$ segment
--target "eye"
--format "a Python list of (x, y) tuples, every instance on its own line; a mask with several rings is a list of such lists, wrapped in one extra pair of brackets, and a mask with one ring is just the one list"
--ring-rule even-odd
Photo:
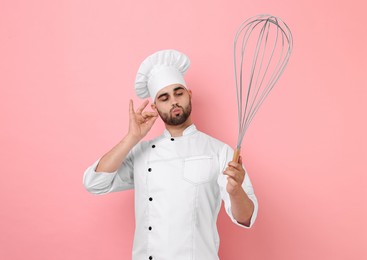
[(179, 96), (183, 95), (183, 92), (177, 92), (176, 95)]
[(161, 102), (164, 102), (168, 100), (168, 97), (166, 96), (162, 97), (159, 99)]

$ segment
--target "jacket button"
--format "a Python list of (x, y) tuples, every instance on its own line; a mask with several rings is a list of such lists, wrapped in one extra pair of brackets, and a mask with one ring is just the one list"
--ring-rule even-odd
[(152, 230), (152, 227), (150, 225), (148, 229), (151, 230)]
[(154, 199), (151, 197), (149, 197), (149, 201), (152, 201)]
[(149, 256), (149, 260), (152, 260), (154, 258), (151, 256)]
[(157, 146), (153, 145), (152, 144), (152, 148), (155, 148)]
[(148, 172), (151, 172), (153, 170), (150, 168), (148, 168)]
[(171, 137), (171, 141), (174, 141), (176, 139), (172, 138)]

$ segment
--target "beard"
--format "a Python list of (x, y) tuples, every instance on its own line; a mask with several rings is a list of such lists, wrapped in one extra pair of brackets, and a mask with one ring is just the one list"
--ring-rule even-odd
[[(177, 105), (173, 106), (169, 112), (170, 113), (164, 113), (158, 110), (158, 112), (162, 120), (163, 120), (165, 124), (170, 125), (180, 125), (184, 123), (188, 118), (190, 116), (192, 107), (191, 104), (191, 100), (190, 100), (188, 105), (185, 108), (181, 106)], [(178, 115), (172, 115), (172, 111), (176, 108), (181, 108), (182, 112)]]

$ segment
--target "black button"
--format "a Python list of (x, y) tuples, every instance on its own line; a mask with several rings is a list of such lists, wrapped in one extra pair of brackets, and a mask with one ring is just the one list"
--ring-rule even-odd
[(152, 260), (154, 258), (151, 256), (149, 256), (149, 260)]
[(151, 197), (150, 196), (149, 201), (152, 201), (154, 199)]
[(153, 145), (152, 144), (152, 148), (155, 148), (157, 146)]
[(174, 141), (176, 139), (172, 138), (171, 137), (171, 141)]
[(150, 168), (148, 168), (148, 171), (151, 172), (153, 170)]
[(150, 225), (148, 229), (151, 230), (152, 230), (152, 227)]

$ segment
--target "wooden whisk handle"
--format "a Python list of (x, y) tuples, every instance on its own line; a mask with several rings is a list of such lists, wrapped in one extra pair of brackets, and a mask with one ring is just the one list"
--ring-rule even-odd
[(231, 161), (239, 162), (240, 150), (241, 149), (235, 149), (233, 157), (233, 160)]

